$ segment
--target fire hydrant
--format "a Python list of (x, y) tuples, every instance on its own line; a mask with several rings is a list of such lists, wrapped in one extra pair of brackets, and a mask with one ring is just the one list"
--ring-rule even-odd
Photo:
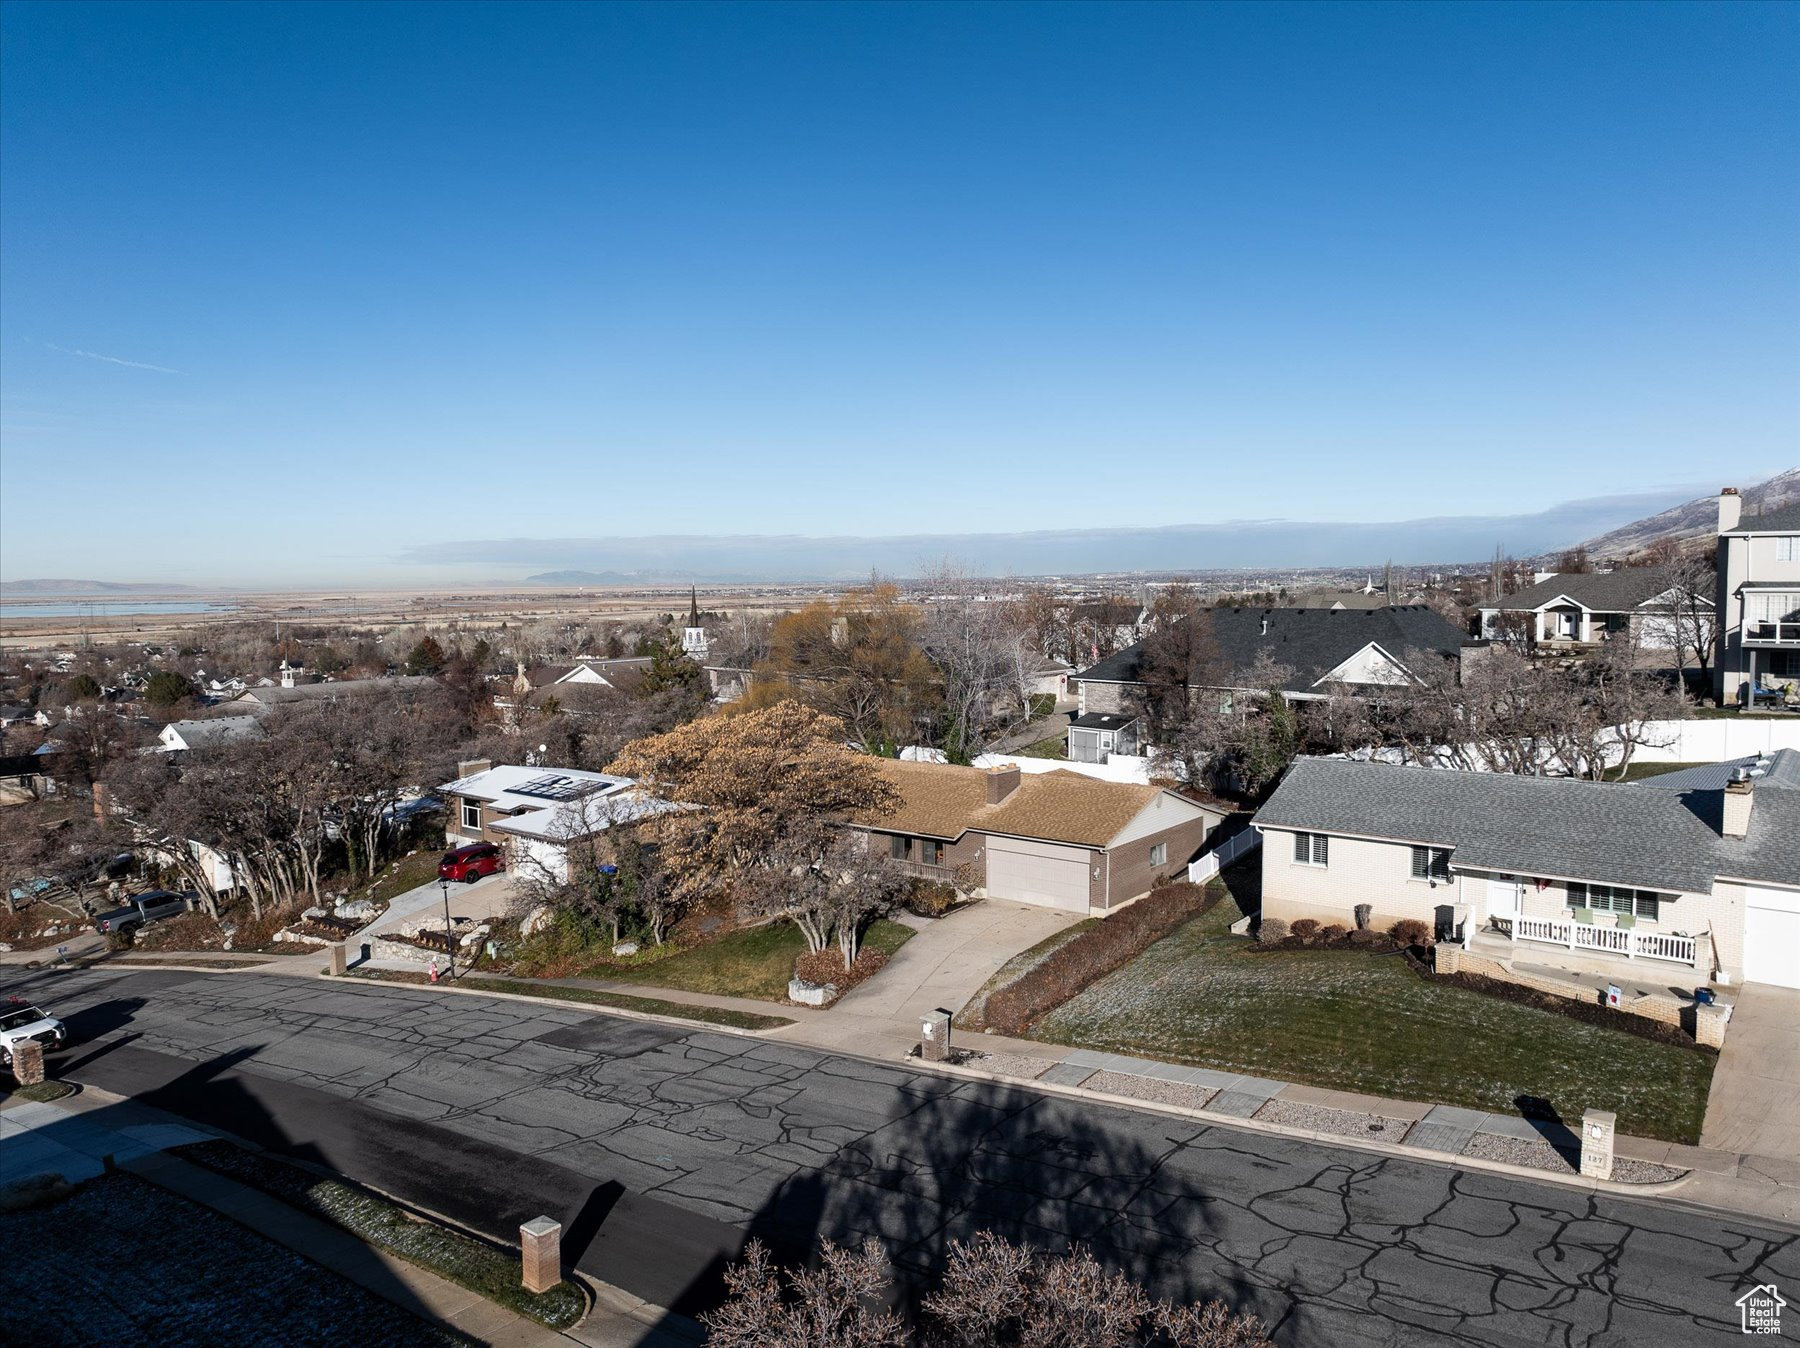
[(439, 983), (440, 973), (434, 956), (429, 963), (428, 975), (430, 983), (434, 984)]

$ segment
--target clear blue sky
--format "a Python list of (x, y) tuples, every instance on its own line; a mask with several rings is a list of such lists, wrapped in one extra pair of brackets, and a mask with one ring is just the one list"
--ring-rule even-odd
[(444, 540), (689, 533), (871, 534), (1165, 524), (1251, 517), (1352, 520), (1527, 511), (1572, 498), (1751, 479), (1799, 462), (1800, 7), (1792, 4), (822, 5), (12, 3), (0, 10), (0, 575), (243, 582), (453, 578), (395, 559)]

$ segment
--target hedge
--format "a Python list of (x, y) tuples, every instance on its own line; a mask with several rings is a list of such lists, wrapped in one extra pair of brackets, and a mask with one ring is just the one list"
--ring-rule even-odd
[(1140, 901), (1108, 917), (1062, 947), (1013, 982), (993, 992), (987, 999), (986, 1024), (997, 1033), (1024, 1035), (1037, 1020), (1132, 959), (1184, 923), (1204, 913), (1223, 895), (1223, 887), (1177, 882), (1158, 887)]

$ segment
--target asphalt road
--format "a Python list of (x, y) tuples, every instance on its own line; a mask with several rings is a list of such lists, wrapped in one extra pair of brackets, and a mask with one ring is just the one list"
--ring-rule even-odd
[(1164, 1295), (1222, 1295), (1274, 1325), (1278, 1342), (1320, 1348), (1368, 1344), (1627, 1345), (1637, 1348), (1742, 1342), (1734, 1300), (1757, 1282), (1800, 1290), (1800, 1234), (1757, 1222), (1310, 1144), (733, 1036), (400, 986), (332, 984), (276, 976), (91, 971), (0, 980), (0, 992), (24, 991), (71, 1022), (78, 1039), (61, 1073), (297, 1153), (501, 1237), (543, 1212), (563, 1220), (579, 1268), (658, 1304), (694, 1312), (716, 1299), (718, 1270), (752, 1232), (794, 1256), (822, 1238), (881, 1237), (903, 1270), (937, 1267), (946, 1242), (984, 1227), (1056, 1248), (1076, 1239)]

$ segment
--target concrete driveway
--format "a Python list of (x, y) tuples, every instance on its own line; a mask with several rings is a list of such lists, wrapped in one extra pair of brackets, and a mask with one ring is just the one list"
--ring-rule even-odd
[[(513, 898), (509, 877), (503, 872), (483, 877), (475, 883), (450, 883), (449, 888), (450, 910), (453, 916), (469, 917), (478, 921), (506, 916)], [(359, 940), (431, 916), (442, 917), (444, 897), (438, 881), (434, 880), (394, 897), (386, 911), (353, 939)]]
[(1700, 1145), (1711, 1149), (1788, 1161), (1800, 1168), (1800, 991), (1750, 983), (1739, 990), (1710, 1091)]
[(937, 920), (901, 917), (918, 932), (874, 978), (851, 991), (826, 1013), (806, 1018), (806, 1042), (874, 1056), (902, 1053), (919, 1039), (921, 1017), (936, 1008), (958, 1011), (1004, 962), (1082, 919), (1079, 915), (1043, 907), (991, 898)]

